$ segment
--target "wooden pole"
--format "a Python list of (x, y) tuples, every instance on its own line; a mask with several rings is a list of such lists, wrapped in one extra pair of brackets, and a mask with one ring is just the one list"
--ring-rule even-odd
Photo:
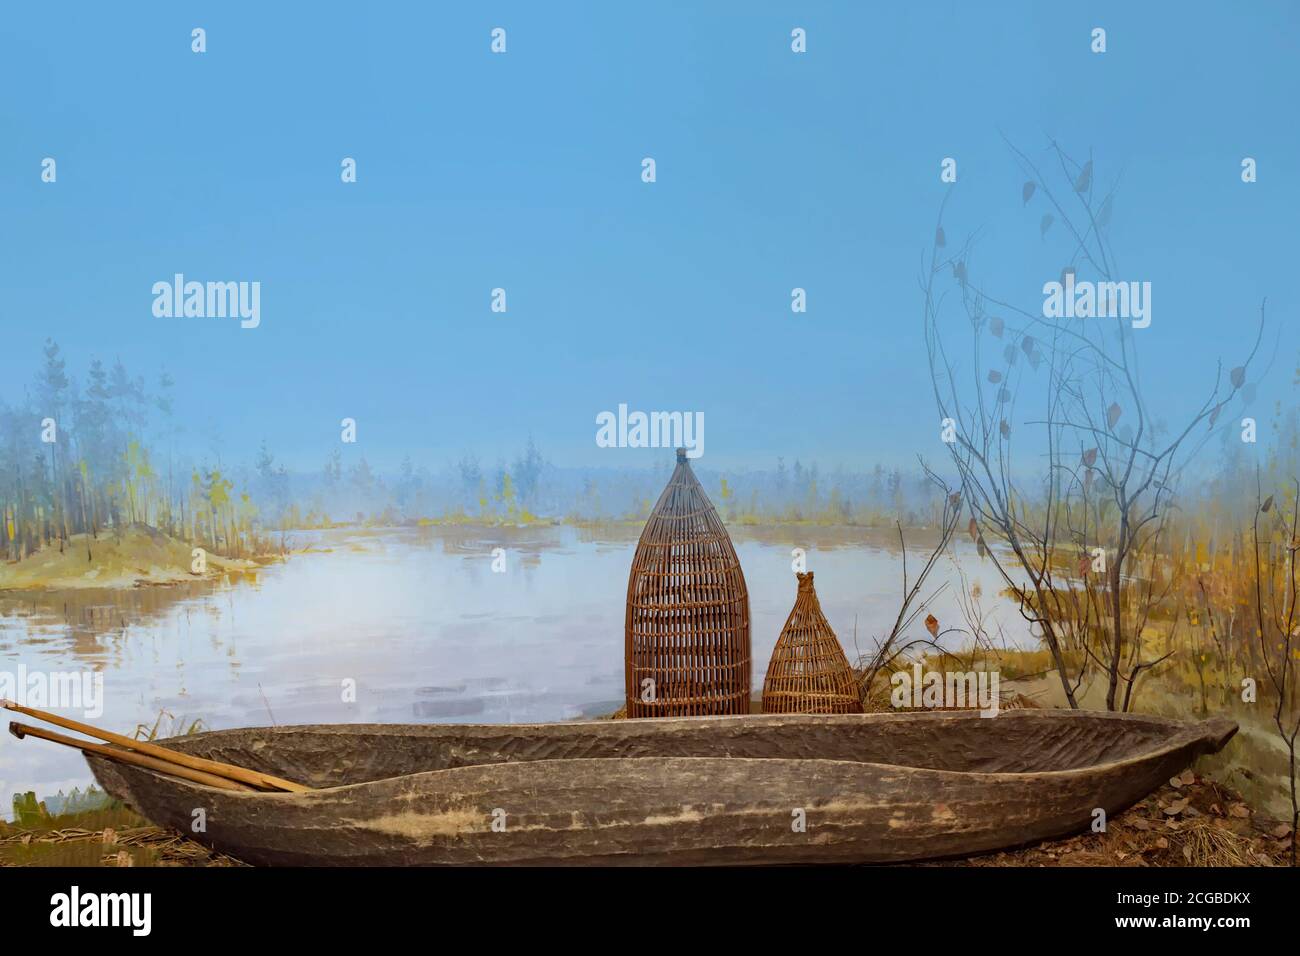
[(0, 700), (0, 707), (105, 741), (152, 758), (208, 774), (226, 778), (247, 785), (253, 789), (292, 792), (307, 792), (312, 788), (267, 774), (191, 755), (120, 735), (53, 714), (25, 707), (10, 700)]
[(11, 721), (9, 729), (14, 736), (20, 739), (30, 736), (61, 744), (114, 761), (134, 765), (172, 776), (224, 790), (256, 792), (253, 787), (227, 778), (177, 765), (171, 762), (103, 745), (82, 741), (51, 731)]

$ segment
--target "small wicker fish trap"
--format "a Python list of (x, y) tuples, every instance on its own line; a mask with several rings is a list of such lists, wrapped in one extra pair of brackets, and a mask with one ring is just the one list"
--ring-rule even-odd
[(776, 644), (766, 674), (762, 697), (763, 712), (768, 713), (857, 713), (862, 711), (862, 704), (853, 670), (835, 634), (823, 614), (813, 584), (813, 572), (798, 573), (798, 586), (795, 604)]
[(647, 521), (634, 556), (629, 577), (625, 633), (625, 667), (627, 714), (629, 718), (737, 714), (750, 713), (751, 664), (749, 603), (745, 581), (736, 551), (717, 513), (694, 474), (683, 449), (678, 449), (676, 468)]

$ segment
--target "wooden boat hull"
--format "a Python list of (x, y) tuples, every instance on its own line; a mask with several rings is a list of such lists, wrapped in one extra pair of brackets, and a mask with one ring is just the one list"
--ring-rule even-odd
[(886, 863), (975, 854), (1081, 831), (1091, 825), (1097, 807), (1113, 814), (1137, 801), (1201, 755), (1222, 749), (1237, 727), (1221, 717), (1196, 724), (1130, 715), (1021, 710), (981, 719), (975, 712), (825, 715), (769, 715), (518, 725), (327, 725), (221, 731), (162, 741), (168, 746), (326, 788), (299, 794), (224, 792), (89, 755), (87, 759), (100, 785), (146, 817), (248, 863), (263, 865), (457, 865)]

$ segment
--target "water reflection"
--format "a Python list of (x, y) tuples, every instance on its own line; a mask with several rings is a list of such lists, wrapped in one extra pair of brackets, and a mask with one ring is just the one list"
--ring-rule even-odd
[[(523, 529), (444, 528), (298, 533), (294, 545), (308, 550), (260, 571), (210, 583), (38, 595), (0, 595), (0, 669), (96, 669), (104, 673), (106, 700), (101, 725), (119, 730), (152, 723), (161, 710), (181, 718), (200, 717), (208, 727), (319, 722), (551, 721), (610, 711), (621, 704), (624, 609), (628, 573), (639, 525), (592, 527), (549, 526)], [(817, 580), (821, 604), (851, 658), (864, 651), (893, 624), (899, 601), (901, 562), (893, 534), (854, 529), (732, 528), (751, 594), (754, 688), (760, 689), (765, 665), (794, 599), (791, 548), (803, 548)], [(0, 796), (30, 788), (44, 794), (90, 782), (79, 754), (6, 737), (0, 743)], [(998, 587), (992, 567), (960, 551), (969, 582), (994, 595)], [(1020, 616), (1006, 603), (996, 610), (1000, 622), (1016, 641), (1028, 640)], [(955, 594), (946, 593), (932, 609), (944, 621), (958, 620)], [(961, 586), (955, 567), (942, 561), (933, 582)], [(493, 548), (504, 549), (506, 572), (493, 572)]]

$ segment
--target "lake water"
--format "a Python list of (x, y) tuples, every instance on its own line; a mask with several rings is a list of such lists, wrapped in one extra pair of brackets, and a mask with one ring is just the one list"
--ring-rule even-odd
[[(517, 530), (432, 528), (295, 533), (291, 545), (313, 549), (257, 572), (213, 583), (32, 596), (0, 595), (0, 671), (98, 671), (104, 679), (104, 715), (92, 720), (69, 710), (66, 714), (126, 734), (166, 713), (180, 722), (199, 717), (208, 729), (255, 725), (333, 722), (525, 722), (562, 720), (612, 711), (622, 705), (624, 613), (627, 579), (638, 529), (598, 532), (563, 526)], [(768, 658), (795, 598), (791, 548), (803, 547), (826, 615), (851, 659), (855, 659), (854, 626), (863, 654), (890, 630), (899, 608), (902, 564), (897, 542), (887, 534), (847, 529), (738, 529), (732, 531), (751, 594), (753, 689), (760, 692)], [(18, 741), (5, 733), (0, 740), (0, 811), (8, 815), (10, 793), (33, 790), (43, 797), (92, 783), (85, 761), (74, 751), (36, 740)], [(1032, 643), (1013, 605), (997, 597), (996, 571), (959, 544), (966, 588), (979, 584), (1009, 644)], [(954, 559), (943, 558), (924, 591), (949, 583), (931, 608), (946, 627), (961, 625), (955, 594), (963, 587)], [(504, 548), (505, 572), (493, 572), (493, 548)], [(915, 573), (926, 555), (909, 550), (909, 570)], [(355, 682), (355, 701), (344, 700), (345, 682)]]

